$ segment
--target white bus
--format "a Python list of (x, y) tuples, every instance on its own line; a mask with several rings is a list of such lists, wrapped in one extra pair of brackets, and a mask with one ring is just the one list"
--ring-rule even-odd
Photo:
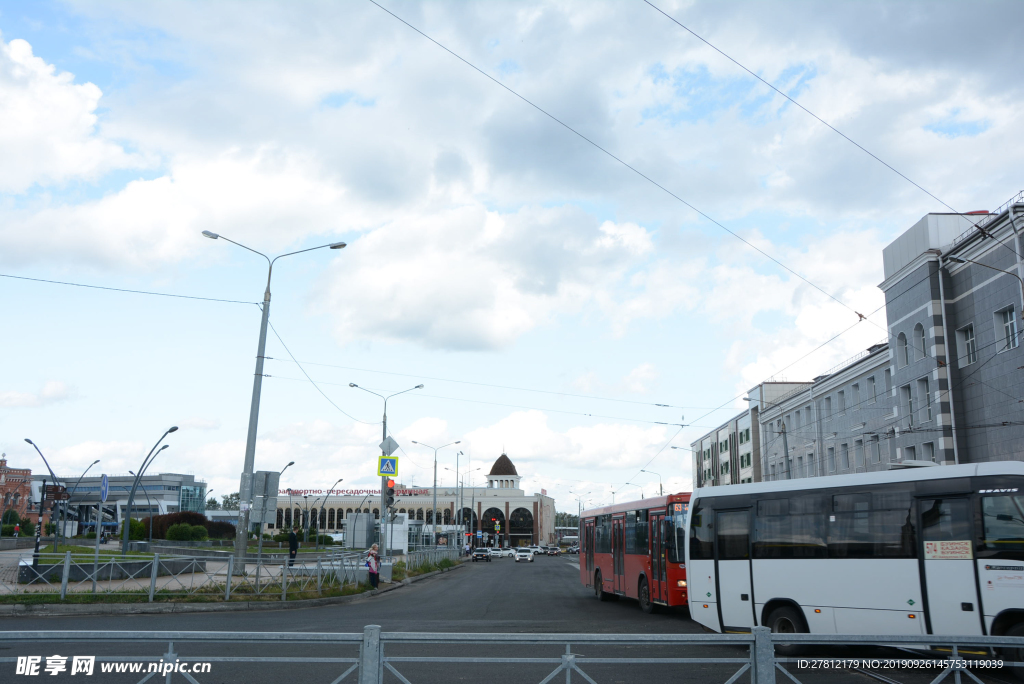
[(870, 635), (1024, 635), (1024, 462), (995, 462), (969, 465), (911, 468), (893, 471), (702, 488), (692, 493), (688, 518), (689, 541), (686, 557), (691, 618), (717, 632), (744, 632), (755, 626), (769, 626), (773, 632)]

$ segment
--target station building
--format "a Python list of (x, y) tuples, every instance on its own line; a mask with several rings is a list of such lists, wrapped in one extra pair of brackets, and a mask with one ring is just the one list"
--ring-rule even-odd
[[(406, 516), (409, 523), (429, 533), (434, 529), (439, 532), (462, 529), (471, 534), (474, 546), (520, 546), (558, 543), (555, 531), (555, 501), (542, 489), (539, 493), (527, 494), (521, 487), (521, 477), (509, 457), (502, 453), (488, 472), (486, 486), (438, 487), (436, 517), (434, 507), (434, 491), (432, 487), (414, 488), (397, 483), (395, 510), (397, 514)], [(376, 520), (380, 518), (380, 488), (327, 490), (320, 489), (286, 488), (278, 491), (276, 522), (265, 524), (265, 531), (272, 533), (278, 529), (289, 529), (294, 523), (305, 528), (308, 520), (310, 527), (329, 533), (340, 533), (346, 529), (348, 519), (356, 513), (372, 514)]]

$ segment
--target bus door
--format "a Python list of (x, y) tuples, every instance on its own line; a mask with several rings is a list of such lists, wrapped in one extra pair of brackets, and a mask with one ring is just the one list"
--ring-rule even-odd
[(966, 498), (919, 499), (921, 539), (922, 591), (926, 619), (930, 634), (943, 635), (983, 635), (983, 613), (975, 577), (976, 568), (973, 559), (973, 539), (970, 510), (970, 500)]
[(650, 589), (650, 600), (661, 603), (667, 603), (668, 593), (666, 577), (667, 573), (664, 542), (665, 520), (664, 510), (657, 513), (652, 511), (649, 516), (650, 524), (651, 566)]
[(614, 592), (617, 594), (625, 594), (624, 561), (624, 519), (620, 517), (612, 520), (612, 554), (614, 582)]
[(719, 609), (722, 631), (747, 631), (755, 626), (751, 577), (750, 532), (751, 509), (716, 511), (716, 576), (718, 584)]
[(594, 530), (595, 520), (592, 518), (585, 520), (584, 532), (585, 564), (587, 575), (587, 579), (586, 586), (592, 586), (594, 575)]

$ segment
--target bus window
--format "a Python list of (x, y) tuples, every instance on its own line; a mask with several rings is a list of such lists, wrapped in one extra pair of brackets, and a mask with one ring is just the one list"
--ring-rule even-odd
[(714, 513), (711, 509), (697, 506), (691, 518), (690, 537), (690, 560), (713, 560), (714, 556), (713, 539), (714, 541), (713, 521)]
[(610, 515), (603, 515), (595, 517), (595, 524), (594, 553), (611, 553), (611, 529), (612, 527)]
[(985, 551), (993, 552), (1010, 552), (1013, 558), (1024, 558), (1024, 531), (1024, 497), (1015, 495), (1005, 495), (1003, 496), (987, 496), (982, 498), (984, 537), (982, 544)]
[[(829, 514), (828, 552), (829, 558), (916, 558), (916, 541), (912, 502), (910, 498), (897, 492), (886, 493), (837, 495), (833, 496), (833, 512)], [(878, 509), (886, 505), (895, 507), (886, 509)]]
[(718, 530), (719, 560), (744, 560), (749, 559), (749, 539), (750, 535), (749, 522), (749, 510), (738, 511), (718, 512)]
[(922, 503), (928, 508), (922, 511), (922, 541), (964, 541), (970, 539), (969, 503), (967, 499), (953, 499), (941, 500), (937, 499)]
[(753, 556), (758, 559), (775, 558), (827, 558), (825, 511), (825, 498), (815, 495), (781, 499), (762, 500), (757, 503), (754, 532)]
[(649, 513), (645, 510), (636, 512), (636, 522), (634, 532), (634, 543), (635, 553), (649, 555), (648, 540), (649, 535), (648, 530)]

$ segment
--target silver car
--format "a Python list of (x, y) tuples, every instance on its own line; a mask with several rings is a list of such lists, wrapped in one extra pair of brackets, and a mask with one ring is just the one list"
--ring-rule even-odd
[(515, 554), (514, 559), (517, 563), (521, 561), (526, 562), (534, 562), (534, 553), (529, 549), (525, 548), (517, 549)]

